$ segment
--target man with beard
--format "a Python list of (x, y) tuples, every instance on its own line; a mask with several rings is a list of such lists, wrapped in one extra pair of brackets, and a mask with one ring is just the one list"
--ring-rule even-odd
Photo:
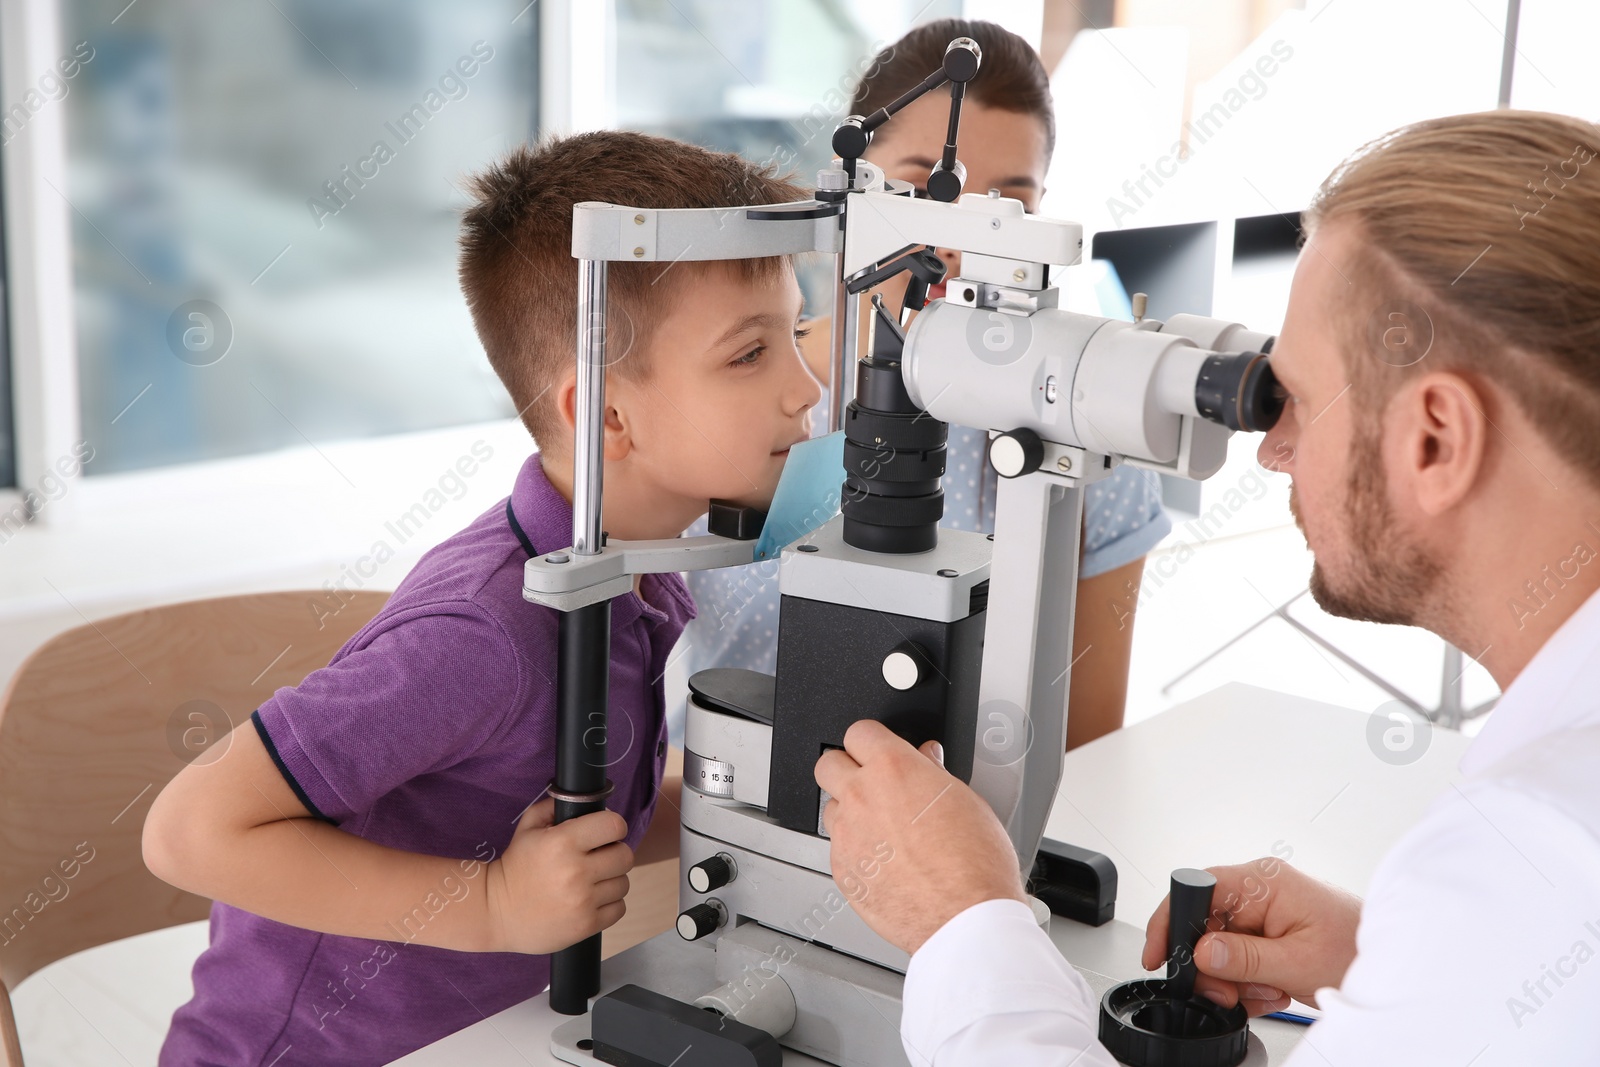
[[(1221, 910), (1196, 948), (1200, 993), (1259, 1015), (1298, 997), (1323, 1011), (1289, 1061), (1293, 1067), (1428, 1063), (1469, 1066), (1600, 1063), (1600, 768), (1600, 496), (1600, 163), (1600, 126), (1554, 114), (1505, 111), (1428, 120), (1378, 139), (1336, 169), (1313, 199), (1282, 333), (1270, 359), (1288, 399), (1282, 418), (1260, 445), (1260, 462), (1293, 477), (1292, 510), (1316, 559), (1310, 589), (1325, 611), (1354, 619), (1425, 627), (1476, 656), (1504, 690), (1496, 710), (1460, 765), (1463, 776), (1384, 857), (1364, 902), (1273, 859), (1214, 869)], [(1097, 999), (1032, 920), (1007, 837), (983, 799), (942, 770), (934, 746), (920, 753), (875, 722), (860, 722), (817, 764), (836, 877), (886, 841), (895, 852), (856, 909), (877, 932), (910, 953), (901, 1034), (915, 1064), (1112, 1064), (1097, 1040)], [(1167, 904), (1150, 919), (1142, 964), (1153, 970), (1165, 955)], [(1229, 790), (1241, 768), (1199, 768), (1196, 780)]]

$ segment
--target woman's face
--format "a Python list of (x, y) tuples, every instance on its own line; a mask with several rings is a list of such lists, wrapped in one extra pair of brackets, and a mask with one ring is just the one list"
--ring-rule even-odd
[[(969, 97), (963, 102), (956, 154), (968, 171), (963, 191), (985, 193), (993, 187), (1003, 196), (1020, 200), (1029, 213), (1037, 211), (1047, 167), (1045, 125), (1034, 115), (981, 105)], [(935, 90), (900, 111), (878, 131), (865, 157), (882, 169), (887, 177), (911, 182), (921, 194), (931, 170), (942, 154), (948, 122), (949, 93)], [(879, 290), (896, 310), (909, 276), (902, 274)], [(959, 275), (960, 252), (937, 249), (946, 266), (946, 279)], [(930, 299), (944, 296), (943, 283), (930, 291)]]

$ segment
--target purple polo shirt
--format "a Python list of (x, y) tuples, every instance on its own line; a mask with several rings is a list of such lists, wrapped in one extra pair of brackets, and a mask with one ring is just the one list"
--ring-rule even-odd
[[(524, 548), (502, 502), (420, 559), (376, 617), (298, 687), (278, 689), (257, 711), (254, 724), (307, 809), (357, 836), (395, 848), (466, 861), (408, 913), (392, 917), (393, 942), (303, 931), (218, 902), (212, 906), (209, 947), (194, 966), (195, 997), (176, 1012), (160, 1060), (163, 1065), (383, 1064), (538, 993), (548, 985), (548, 956), (458, 952), (409, 943), (433, 916), (484, 889), (483, 861), (502, 853), (525, 806), (542, 794), (555, 775), (557, 612), (522, 600)], [(607, 806), (627, 818), (629, 846), (638, 846), (655, 809), (666, 744), (662, 680), (669, 654), (695, 609), (679, 576), (646, 575), (641, 593), (613, 600), (608, 750), (615, 789)], [(571, 544), (571, 506), (549, 482), (536, 453), (523, 464), (509, 500), (518, 525), (537, 552)]]

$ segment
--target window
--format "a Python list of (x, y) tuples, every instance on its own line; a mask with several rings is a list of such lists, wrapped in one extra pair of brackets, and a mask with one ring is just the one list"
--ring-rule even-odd
[(96, 449), (91, 472), (103, 473), (230, 456), (335, 439), (422, 430), (513, 414), (479, 347), (454, 277), (461, 177), (536, 131), (539, 14), (523, 0), (339, 0), (268, 0), (258, 5), (65, 0), (61, 40), (78, 62), (65, 99), (73, 272), (82, 434)]
[[(615, 125), (689, 141), (770, 164), (808, 186), (832, 158), (831, 133), (846, 113), (855, 82), (878, 49), (890, 43), (915, 24), (963, 14), (961, 0), (918, 0), (914, 3), (879, 0), (616, 0), (615, 41)], [(798, 265), (809, 308), (824, 314), (831, 289), (831, 264), (806, 256)]]
[[(13, 409), (11, 378), (11, 353), (8, 306), (9, 302), (5, 273), (7, 261), (0, 255), (0, 488), (17, 486), (16, 446), (12, 415)], [(0, 218), (0, 250), (5, 248), (4, 221)]]
[(1115, 27), (1081, 25), (1053, 79), (1060, 131), (1044, 213), (1077, 219), (1096, 230), (1297, 213), (1334, 165), (1364, 142), (1410, 121), (1495, 107), (1507, 10), (1504, 0), (1418, 0), (1400, 5), (1380, 0), (1223, 0), (1202, 6), (1165, 0), (1130, 0), (1117, 6)]
[(616, 125), (670, 136), (794, 168), (807, 183), (832, 158), (830, 135), (844, 113), (855, 81), (873, 54), (916, 24), (963, 14), (959, 0), (908, 3), (879, 0), (616, 0)]

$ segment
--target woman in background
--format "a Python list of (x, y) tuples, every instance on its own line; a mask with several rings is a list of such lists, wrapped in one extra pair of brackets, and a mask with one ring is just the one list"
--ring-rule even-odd
[[(968, 172), (964, 192), (996, 190), (1036, 213), (1054, 145), (1055, 123), (1048, 75), (1037, 53), (1025, 40), (993, 23), (948, 18), (921, 25), (879, 53), (855, 92), (850, 112), (865, 116), (893, 101), (941, 65), (947, 44), (956, 37), (972, 37), (983, 51), (980, 72), (967, 86), (961, 117), (959, 155)], [(1159, 480), (1155, 473), (1124, 466), (1086, 488), (1066, 745), (1070, 749), (1123, 725), (1134, 615), (1145, 556), (1172, 528), (1160, 504)], [(688, 582), (700, 612), (685, 632), (689, 674), (712, 667), (741, 667), (771, 673), (775, 671), (779, 596), (776, 566), (760, 565), (690, 573)], [(902, 110), (877, 132), (865, 156), (889, 177), (913, 183), (918, 196), (945, 143), (949, 94), (933, 91)], [(993, 533), (997, 475), (987, 459), (987, 435), (979, 429), (949, 426), (943, 527)], [(811, 370), (826, 387), (829, 379), (829, 322), (817, 319), (800, 345)], [(903, 273), (878, 289), (890, 309), (898, 309), (909, 277)], [(959, 276), (961, 253), (938, 248), (948, 278)], [(668, 713), (673, 742), (682, 745), (683, 708)], [(929, 289), (930, 300), (944, 296), (943, 283)], [(869, 320), (868, 295), (863, 294), (862, 324)], [(826, 413), (827, 398), (815, 410)]]

